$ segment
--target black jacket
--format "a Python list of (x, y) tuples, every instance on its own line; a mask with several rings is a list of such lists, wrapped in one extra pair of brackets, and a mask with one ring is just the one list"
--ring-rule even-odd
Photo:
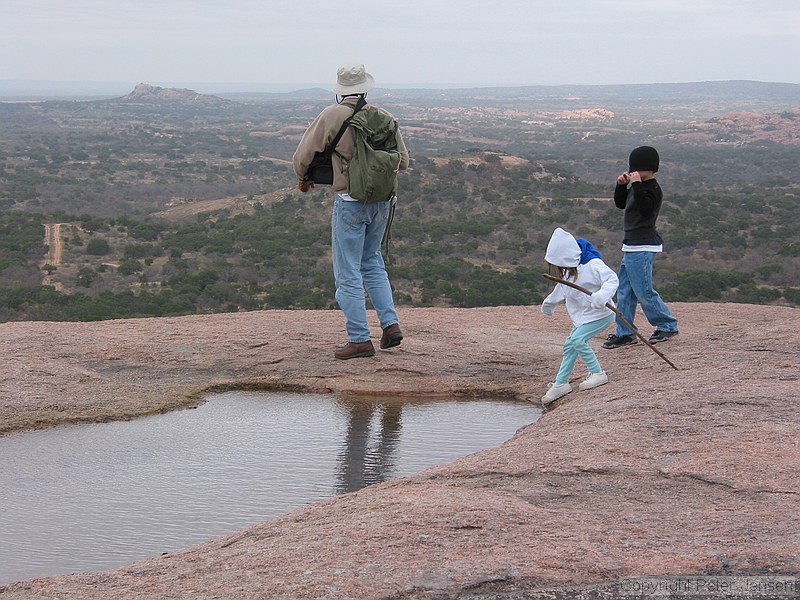
[(633, 182), (629, 191), (627, 185), (616, 184), (614, 195), (614, 202), (617, 207), (624, 210), (624, 238), (623, 243), (630, 246), (645, 245), (661, 245), (663, 241), (656, 229), (656, 223), (662, 203), (663, 193), (656, 179), (650, 179), (643, 182)]

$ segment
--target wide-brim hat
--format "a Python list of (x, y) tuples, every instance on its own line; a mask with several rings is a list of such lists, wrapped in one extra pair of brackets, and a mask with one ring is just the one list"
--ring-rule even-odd
[(374, 78), (366, 72), (363, 64), (341, 66), (337, 72), (337, 82), (333, 90), (338, 95), (362, 94), (371, 91), (375, 86)]

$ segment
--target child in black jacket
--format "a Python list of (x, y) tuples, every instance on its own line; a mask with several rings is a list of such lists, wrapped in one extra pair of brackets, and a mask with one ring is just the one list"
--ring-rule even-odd
[[(624, 222), (623, 257), (619, 272), (618, 308), (629, 323), (633, 324), (638, 303), (648, 320), (656, 329), (649, 339), (651, 343), (664, 342), (678, 334), (678, 322), (654, 287), (652, 280), (653, 264), (656, 254), (663, 251), (663, 241), (656, 228), (656, 223), (663, 199), (663, 193), (654, 175), (658, 171), (660, 158), (656, 149), (648, 146), (634, 148), (629, 157), (629, 169), (617, 177), (614, 195), (615, 206), (624, 210)], [(603, 348), (614, 348), (637, 343), (637, 336), (618, 316), (616, 322), (616, 332), (603, 344)]]

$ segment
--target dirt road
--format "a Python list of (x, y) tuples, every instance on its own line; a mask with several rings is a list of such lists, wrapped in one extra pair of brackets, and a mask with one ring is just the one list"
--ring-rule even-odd
[(45, 264), (56, 266), (60, 265), (62, 261), (64, 244), (61, 233), (62, 223), (45, 223), (45, 244), (49, 246), (49, 250)]

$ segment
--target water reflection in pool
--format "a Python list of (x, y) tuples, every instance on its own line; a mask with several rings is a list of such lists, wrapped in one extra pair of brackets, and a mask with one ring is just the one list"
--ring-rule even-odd
[(178, 549), (264, 521), (311, 502), (421, 470), (505, 441), (519, 428), (536, 420), (541, 412), (531, 403), (500, 400), (339, 399), (324, 395), (268, 394), (233, 392), (213, 396), (199, 408), (122, 422), (74, 426), (0, 436), (0, 583), (75, 571), (103, 570)]

